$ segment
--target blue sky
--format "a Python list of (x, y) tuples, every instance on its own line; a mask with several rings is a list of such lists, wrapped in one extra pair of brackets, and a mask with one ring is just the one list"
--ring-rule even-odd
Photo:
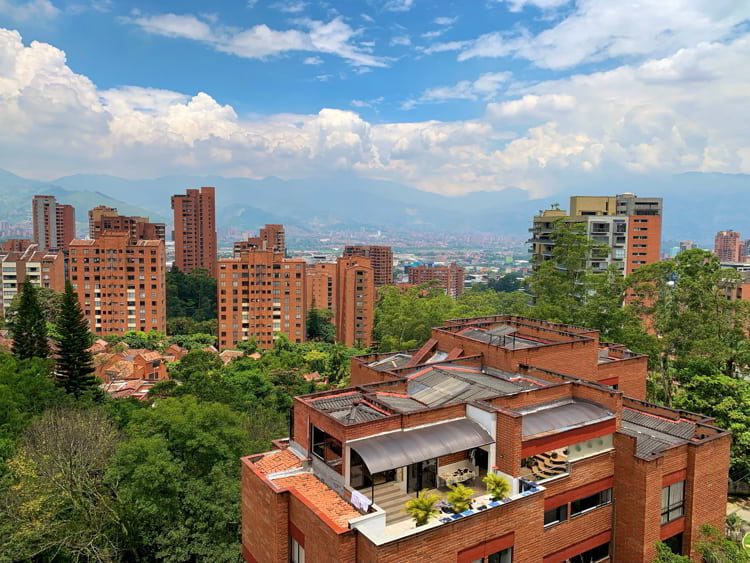
[(0, 104), (0, 121), (8, 125), (0, 133), (0, 167), (42, 178), (83, 171), (140, 177), (183, 172), (253, 176), (305, 177), (343, 170), (446, 193), (521, 187), (539, 196), (585, 175), (689, 171), (750, 172), (750, 141), (735, 112), (746, 114), (750, 79), (737, 68), (748, 68), (750, 4), (731, 0), (643, 0), (637, 3), (590, 0), (337, 1), (269, 0), (222, 2), (125, 2), (117, 0), (0, 0)]

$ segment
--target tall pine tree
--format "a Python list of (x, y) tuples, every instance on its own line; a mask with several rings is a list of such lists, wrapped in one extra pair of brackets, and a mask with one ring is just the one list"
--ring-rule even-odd
[(57, 325), (58, 337), (57, 341), (58, 353), (56, 374), (59, 382), (67, 392), (79, 398), (88, 391), (96, 388), (98, 384), (97, 378), (93, 375), (94, 369), (92, 356), (88, 349), (91, 345), (91, 335), (77, 297), (70, 282), (67, 282)]
[(13, 337), (12, 352), (18, 359), (26, 359), (35, 357), (48, 358), (50, 351), (47, 336), (47, 329), (45, 317), (37, 296), (37, 290), (31, 283), (27, 278), (23, 284), (20, 297), (20, 301), (14, 318), (11, 323)]

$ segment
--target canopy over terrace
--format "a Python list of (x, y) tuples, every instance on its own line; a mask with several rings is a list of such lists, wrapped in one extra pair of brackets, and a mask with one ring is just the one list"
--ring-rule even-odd
[(469, 419), (464, 418), (419, 428), (375, 436), (349, 442), (349, 446), (360, 455), (371, 474), (406, 466), (410, 464), (490, 444), (494, 441), (488, 432), (477, 423)]

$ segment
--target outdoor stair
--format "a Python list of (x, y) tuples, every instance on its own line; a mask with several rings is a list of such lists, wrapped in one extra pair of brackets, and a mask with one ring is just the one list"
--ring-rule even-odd
[[(386, 512), (386, 525), (389, 525), (406, 520), (410, 518), (405, 509), (405, 502), (414, 497), (403, 492), (398, 483), (387, 483), (389, 484), (376, 486), (375, 491), (374, 503)], [(363, 494), (372, 500), (372, 495), (371, 490), (361, 490)]]

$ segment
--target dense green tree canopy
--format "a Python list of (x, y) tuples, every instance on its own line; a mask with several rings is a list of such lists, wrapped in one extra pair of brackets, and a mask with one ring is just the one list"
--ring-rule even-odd
[(196, 322), (212, 320), (217, 319), (217, 311), (216, 307), (217, 291), (216, 281), (206, 271), (198, 270), (186, 274), (174, 267), (166, 274), (167, 310), (167, 318), (189, 318)]

